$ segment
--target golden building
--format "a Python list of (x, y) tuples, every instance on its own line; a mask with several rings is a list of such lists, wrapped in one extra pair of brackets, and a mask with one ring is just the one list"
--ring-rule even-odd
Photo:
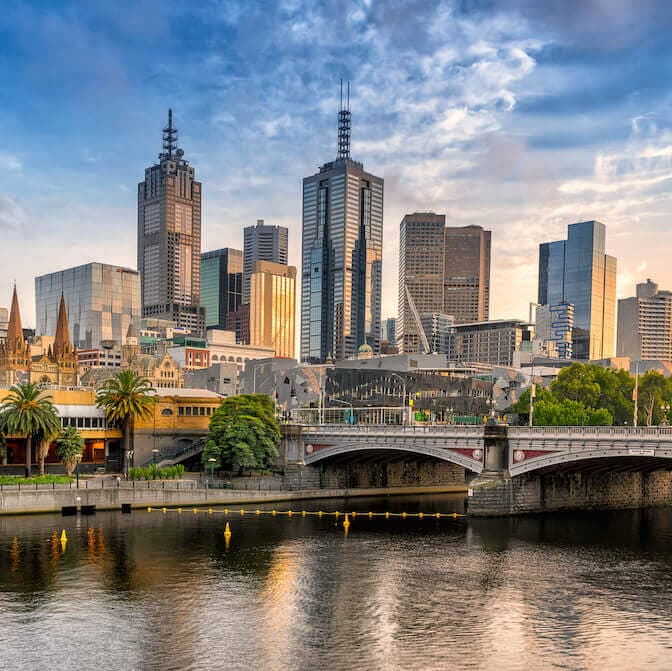
[(0, 387), (8, 387), (21, 382), (32, 382), (45, 385), (66, 386), (77, 386), (78, 368), (77, 353), (70, 340), (64, 296), (61, 296), (56, 332), (52, 344), (49, 338), (37, 338), (31, 346), (24, 339), (16, 288), (14, 287), (7, 333), (4, 343), (0, 343)]
[(267, 261), (256, 261), (249, 279), (250, 297), (250, 312), (249, 316), (250, 342), (251, 346), (273, 348), (276, 357), (294, 358), (295, 350), (295, 302), (296, 268)]

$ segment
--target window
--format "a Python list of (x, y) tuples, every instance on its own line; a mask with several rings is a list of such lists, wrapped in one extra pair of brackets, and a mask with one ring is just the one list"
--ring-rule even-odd
[(200, 407), (200, 416), (205, 416), (205, 407)]
[(186, 407), (186, 416), (191, 416), (192, 412), (192, 408), (190, 407)]
[(185, 412), (185, 408), (181, 406), (178, 409), (178, 416), (184, 416)]
[[(171, 416), (173, 415), (173, 411), (172, 410), (168, 408), (164, 408), (161, 413), (161, 415), (166, 416)], [(182, 408), (179, 409), (182, 410)]]

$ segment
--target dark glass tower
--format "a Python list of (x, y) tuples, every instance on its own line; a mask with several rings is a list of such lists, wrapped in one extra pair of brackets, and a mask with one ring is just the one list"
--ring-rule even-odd
[(138, 266), (142, 279), (142, 308), (143, 316), (170, 320), (196, 334), (203, 334), (205, 327), (205, 311), (200, 305), (201, 190), (201, 183), (195, 180), (194, 168), (183, 157), (185, 152), (177, 147), (177, 130), (172, 123), (172, 110), (169, 110), (168, 126), (163, 130), (163, 150), (159, 155), (159, 163), (145, 169), (145, 180), (138, 184)]
[(242, 301), (243, 263), (243, 255), (240, 249), (223, 248), (215, 251), (206, 252), (201, 255), (201, 300), (206, 312), (206, 329), (226, 329), (229, 315), (237, 310)]
[(588, 221), (568, 225), (568, 239), (541, 244), (539, 248), (539, 270), (538, 301), (540, 305), (556, 306), (570, 304), (574, 309), (574, 324), (572, 334), (572, 344), (573, 358), (595, 360), (613, 356), (615, 351), (616, 287), (616, 259), (605, 254), (606, 227), (598, 221)]
[(380, 350), (381, 300), (382, 283), (383, 179), (365, 171), (362, 163), (350, 159), (350, 118), (349, 99), (345, 107), (342, 100), (339, 123), (338, 158), (320, 167), (319, 172), (303, 180), (302, 260), (301, 339), (301, 360), (313, 362), (324, 362), (330, 357), (341, 359), (354, 355), (362, 344), (369, 344), (377, 354)]

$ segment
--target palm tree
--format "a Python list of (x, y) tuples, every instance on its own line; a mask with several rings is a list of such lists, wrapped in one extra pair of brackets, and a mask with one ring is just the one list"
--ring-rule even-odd
[(130, 369), (120, 371), (113, 377), (107, 380), (99, 390), (97, 396), (97, 406), (104, 409), (108, 422), (115, 423), (121, 425), (124, 437), (124, 448), (122, 456), (122, 472), (126, 473), (127, 465), (126, 461), (130, 450), (130, 441), (131, 429), (136, 418), (145, 418), (151, 415), (156, 398), (150, 381)]
[(21, 383), (12, 387), (0, 410), (0, 424), (7, 435), (15, 434), (26, 436), (26, 453), (25, 474), (27, 478), (31, 476), (32, 450), (33, 439), (56, 434), (60, 428), (60, 422), (52, 401), (51, 395), (44, 393), (36, 383)]

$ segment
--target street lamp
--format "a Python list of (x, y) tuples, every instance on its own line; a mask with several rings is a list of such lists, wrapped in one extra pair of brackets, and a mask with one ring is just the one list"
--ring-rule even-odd
[(666, 426), (669, 425), (669, 418), (668, 414), (670, 410), (670, 404), (666, 402), (663, 402), (660, 407), (664, 415), (661, 421), (661, 424)]
[(153, 463), (156, 464), (157, 462), (157, 456), (159, 453), (160, 452), (159, 449), (155, 448), (152, 450), (153, 456)]
[(215, 482), (214, 481), (214, 469), (216, 461), (216, 459), (211, 457), (207, 460), (210, 466), (211, 472), (211, 481)]

